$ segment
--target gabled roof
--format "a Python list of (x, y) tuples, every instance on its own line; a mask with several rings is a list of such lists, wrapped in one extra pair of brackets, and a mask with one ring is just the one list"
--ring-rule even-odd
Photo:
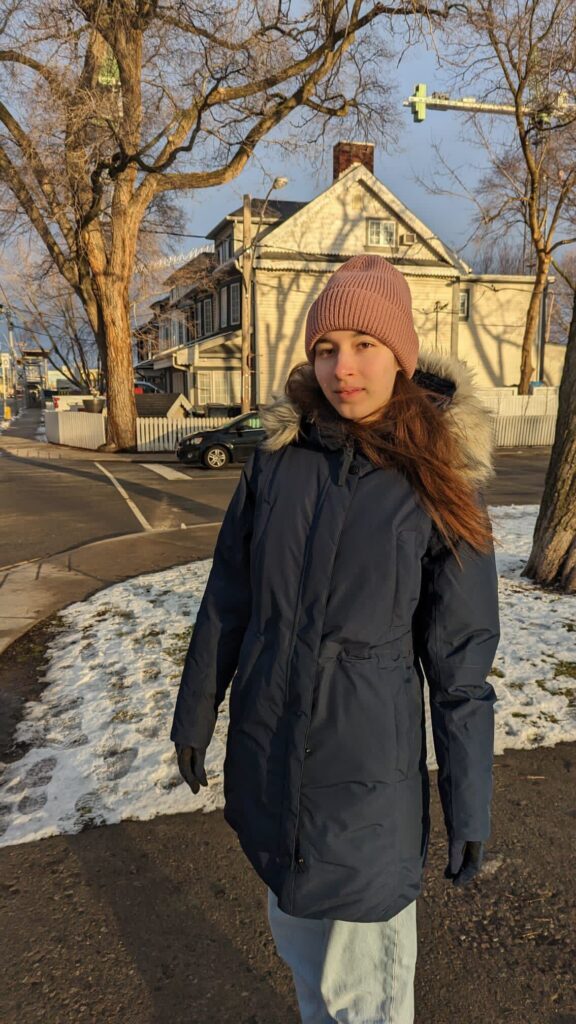
[[(308, 202), (303, 202), (280, 200), (266, 200), (254, 197), (251, 202), (252, 220), (259, 221), (265, 205), (265, 215), (262, 219), (262, 225), (276, 222), (284, 222), (305, 206)], [(209, 239), (214, 239), (228, 223), (243, 220), (243, 208), (241, 207), (226, 215), (206, 236)]]
[[(388, 209), (408, 226), (429, 248), (439, 261), (454, 267), (461, 273), (471, 273), (471, 267), (455, 253), (389, 189), (363, 165), (356, 163), (333, 182), (319, 195), (294, 213), (285, 229), (285, 221), (274, 227), (268, 232), (266, 239), (269, 259), (273, 246), (277, 246), (276, 252), (282, 252), (282, 236), (300, 225), (304, 226), (309, 218), (315, 218), (323, 207), (359, 182), (371, 191)], [(411, 262), (409, 257), (401, 262), (407, 264)], [(330, 249), (325, 249), (326, 254), (332, 255)], [(304, 253), (303, 255), (311, 256), (316, 254)], [(290, 246), (284, 251), (291, 251)], [(334, 251), (333, 255), (341, 254)]]

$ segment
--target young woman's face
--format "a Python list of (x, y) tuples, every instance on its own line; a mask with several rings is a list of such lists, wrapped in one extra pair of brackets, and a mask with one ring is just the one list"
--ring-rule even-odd
[(366, 334), (349, 330), (337, 330), (324, 335), (314, 344), (314, 371), (319, 384), (325, 396), (342, 417), (353, 420), (370, 419), (386, 405), (391, 397), (397, 372), (401, 368), (395, 355), (385, 344)]

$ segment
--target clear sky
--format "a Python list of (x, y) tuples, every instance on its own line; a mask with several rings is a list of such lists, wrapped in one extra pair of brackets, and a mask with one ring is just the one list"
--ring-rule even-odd
[[(434, 54), (419, 46), (407, 52), (398, 68), (387, 68), (390, 79), (396, 83), (396, 99), (402, 123), (401, 136), (384, 147), (376, 138), (367, 140), (375, 143), (375, 175), (448, 245), (460, 252), (472, 230), (473, 205), (469, 200), (428, 194), (416, 180), (417, 175), (429, 179), (434, 170), (437, 178), (442, 175), (431, 144), (439, 144), (446, 159), (456, 166), (468, 186), (474, 186), (484, 157), (480, 149), (463, 141), (464, 115), (454, 111), (428, 111), (424, 123), (414, 124), (410, 107), (402, 107), (402, 101), (411, 95), (417, 82), (425, 82), (429, 92), (446, 88)], [(274, 175), (289, 177), (289, 184), (277, 195), (280, 199), (303, 201), (312, 199), (330, 184), (332, 177), (332, 149), (327, 147), (320, 172), (305, 165), (301, 154), (292, 160), (274, 151), (265, 176), (259, 163), (264, 161), (264, 156), (250, 166), (234, 181), (225, 186), (197, 191), (186, 204), (189, 216), (185, 230), (201, 235), (213, 228), (222, 216), (241, 205), (243, 193), (248, 192), (255, 197), (265, 195)], [(202, 240), (181, 239), (183, 253), (188, 251)], [(468, 247), (463, 255), (474, 266), (474, 248)]]

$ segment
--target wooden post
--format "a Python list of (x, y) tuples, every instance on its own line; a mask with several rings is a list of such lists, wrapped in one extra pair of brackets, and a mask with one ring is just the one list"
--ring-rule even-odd
[(241, 312), (242, 322), (241, 385), (241, 413), (250, 412), (251, 396), (251, 339), (252, 317), (252, 223), (251, 196), (247, 193), (243, 198), (243, 247), (242, 270), (242, 308)]

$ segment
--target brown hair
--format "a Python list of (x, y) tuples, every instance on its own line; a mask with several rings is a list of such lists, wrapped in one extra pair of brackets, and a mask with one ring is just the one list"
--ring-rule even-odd
[(421, 386), (398, 370), (392, 394), (379, 419), (366, 424), (342, 418), (325, 396), (309, 363), (300, 363), (292, 368), (285, 385), (285, 393), (310, 419), (344, 426), (348, 436), (357, 438), (361, 449), (373, 465), (383, 468), (395, 468), (404, 475), (417, 491), (423, 506), (461, 565), (456, 546), (461, 539), (478, 552), (490, 552), (494, 540), (487, 511), (478, 502), (473, 485), (466, 477), (457, 440), (446, 419), (450, 412), (439, 406), (437, 393)]

